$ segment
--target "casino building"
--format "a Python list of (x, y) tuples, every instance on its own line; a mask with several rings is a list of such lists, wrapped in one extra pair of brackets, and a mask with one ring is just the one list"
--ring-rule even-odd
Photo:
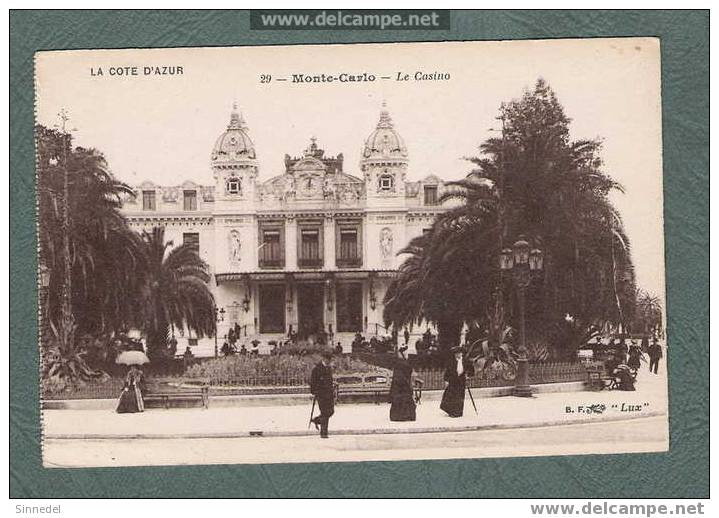
[[(408, 149), (384, 104), (376, 126), (364, 140), (359, 166), (346, 171), (342, 153), (327, 157), (313, 136), (300, 156), (285, 155), (283, 173), (262, 180), (261, 164), (245, 122), (235, 106), (226, 129), (218, 137), (209, 157), (214, 183), (202, 186), (189, 181), (180, 185), (162, 186), (147, 181), (136, 187), (136, 197), (126, 202), (123, 210), (131, 226), (138, 231), (164, 225), (166, 240), (194, 245), (209, 266), (218, 313), (219, 346), (230, 327), (240, 326), (242, 344), (258, 338), (266, 352), (270, 340), (280, 340), (293, 330), (302, 338), (312, 338), (323, 331), (347, 350), (356, 331), (368, 337), (388, 334), (382, 323), (383, 296), (403, 257), (396, 254), (409, 240), (429, 228), (435, 215), (444, 208), (437, 203), (444, 183), (432, 174), (417, 182), (406, 181), (410, 163)], [(185, 329), (177, 336), (179, 353), (189, 344), (196, 356), (214, 355), (215, 337), (198, 339)]]

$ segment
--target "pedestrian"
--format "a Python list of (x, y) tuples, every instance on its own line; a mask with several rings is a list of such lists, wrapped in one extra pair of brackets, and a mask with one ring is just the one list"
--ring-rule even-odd
[(227, 342), (229, 341), (225, 341), (222, 346), (220, 352), (226, 357), (232, 355), (234, 352), (233, 347)]
[(390, 398), (391, 402), (390, 413), (390, 421), (416, 421), (416, 406), (413, 399), (412, 378), (413, 370), (405, 356), (405, 352), (408, 347), (404, 346), (399, 348), (398, 355), (393, 371), (390, 389)]
[(641, 359), (642, 353), (640, 349), (637, 345), (633, 343), (629, 349), (629, 358), (627, 364), (629, 368), (635, 372), (639, 370), (641, 363)]
[(409, 346), (408, 345), (410, 338), (410, 333), (407, 327), (405, 327), (404, 330), (404, 340), (405, 346)]
[(655, 374), (658, 374), (659, 359), (663, 357), (662, 349), (658, 342), (656, 338), (654, 338), (652, 344), (649, 348), (648, 354), (650, 359), (649, 370)]
[(188, 345), (185, 350), (183, 354), (183, 362), (184, 368), (186, 371), (188, 367), (192, 364), (194, 359), (194, 355), (189, 345)]
[(333, 357), (331, 352), (327, 351), (323, 353), (320, 363), (319, 362), (313, 369), (311, 373), (310, 384), (310, 390), (318, 403), (320, 414), (311, 420), (319, 430), (321, 438), (328, 438), (328, 423), (330, 418), (334, 413), (334, 404), (335, 394), (332, 370), (332, 361)]
[(430, 330), (428, 326), (425, 332), (422, 336), (423, 342), (428, 348), (432, 346), (433, 342), (433, 335)]
[(449, 360), (444, 375), (444, 379), (447, 384), (441, 401), (440, 408), (446, 412), (450, 417), (461, 417), (463, 414), (464, 401), (466, 384), (466, 378), (474, 375), (474, 367), (471, 361), (465, 357), (463, 348), (458, 346), (451, 349), (452, 355)]
[(613, 373), (617, 380), (617, 389), (623, 391), (635, 391), (635, 380), (628, 365), (624, 364), (620, 364), (614, 371)]
[(118, 403), (116, 410), (117, 413), (135, 413), (144, 411), (143, 391), (145, 390), (144, 377), (142, 370), (138, 366), (134, 365), (130, 367), (126, 376), (124, 385)]
[(626, 341), (624, 337), (623, 337), (619, 339), (618, 344), (618, 348), (621, 356), (620, 357), (622, 363), (626, 363), (627, 361), (628, 352), (629, 350)]
[(421, 338), (416, 340), (415, 347), (416, 353), (418, 357), (424, 357), (426, 353), (426, 349), (423, 341)]
[(343, 353), (343, 348), (341, 342), (338, 341), (336, 346), (335, 347), (335, 353), (339, 355), (342, 355)]
[(608, 375), (613, 375), (616, 368), (622, 363), (619, 356), (616, 352), (610, 352), (608, 359), (605, 362), (605, 370)]
[(251, 355), (256, 356), (260, 355), (259, 354), (259, 349), (260, 341), (256, 339), (251, 341), (252, 346)]
[(363, 336), (358, 332), (357, 332), (354, 337), (353, 341), (351, 344), (351, 349), (353, 353), (361, 351), (363, 342), (364, 340)]
[(649, 347), (649, 340), (647, 335), (644, 335), (641, 340), (641, 349), (643, 353), (648, 353)]
[(173, 335), (170, 340), (168, 344), (169, 346), (169, 352), (171, 357), (173, 358), (176, 356), (177, 352), (177, 346), (178, 342), (174, 335)]

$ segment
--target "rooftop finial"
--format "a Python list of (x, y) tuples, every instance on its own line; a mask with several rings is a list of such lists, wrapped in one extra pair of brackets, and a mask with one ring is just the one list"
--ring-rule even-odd
[(392, 128), (393, 126), (392, 120), (389, 113), (387, 109), (387, 104), (384, 99), (382, 102), (382, 108), (380, 114), (380, 118), (378, 123), (377, 128)]
[(307, 156), (315, 156), (316, 153), (318, 148), (317, 143), (317, 137), (313, 135), (310, 139), (311, 142), (308, 148), (305, 150), (304, 155)]
[(231, 117), (230, 122), (228, 129), (240, 129), (247, 130), (246, 124), (242, 115), (238, 110), (238, 105), (236, 101), (234, 101), (232, 107)]

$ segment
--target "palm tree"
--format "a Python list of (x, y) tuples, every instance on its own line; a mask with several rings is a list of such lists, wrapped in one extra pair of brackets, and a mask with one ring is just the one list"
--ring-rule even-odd
[(153, 358), (163, 358), (167, 352), (170, 327), (185, 328), (196, 332), (199, 337), (213, 334), (215, 325), (214, 308), (214, 298), (207, 284), (210, 279), (206, 264), (191, 245), (185, 244), (173, 248), (173, 241), (164, 242), (164, 227), (154, 227), (150, 232), (144, 231), (141, 236), (144, 254), (143, 286), (141, 290), (139, 307), (142, 317), (141, 326), (147, 337), (148, 354)]
[[(516, 325), (517, 316), (509, 277), (498, 271), (498, 256), (501, 249), (522, 234), (528, 235), (545, 254), (544, 278), (530, 285), (528, 292), (527, 332), (534, 339), (548, 339), (556, 322), (569, 313), (587, 330), (607, 321), (625, 325), (631, 318), (635, 283), (629, 243), (620, 218), (608, 198), (609, 192), (622, 188), (601, 170), (600, 141), (570, 141), (568, 119), (552, 90), (540, 79), (522, 98), (502, 106), (499, 113), (503, 126), (502, 138), (490, 138), (480, 146), (482, 156), (469, 159), (476, 167), (465, 179), (447, 184), (450, 190), (442, 200), (459, 199), (460, 205), (438, 216), (430, 233), (413, 252), (388, 292), (386, 319), (391, 321), (400, 314), (405, 321), (419, 317), (443, 324), (447, 332), (447, 347), (456, 344), (463, 323), (478, 323), (485, 328), (505, 329), (505, 322), (490, 322), (492, 300), (496, 297), (507, 310), (500, 313)], [(408, 283), (420, 286), (410, 289), (402, 285)]]
[(412, 328), (416, 322), (419, 326), (426, 318), (424, 307), (424, 293), (423, 288), (427, 276), (424, 268), (425, 248), (429, 242), (429, 238), (424, 234), (411, 240), (409, 244), (398, 252), (399, 255), (408, 255), (399, 268), (396, 277), (390, 284), (384, 298), (384, 320), (386, 326), (393, 325), (398, 329), (405, 327)]
[(453, 199), (464, 200), (463, 204), (451, 209), (436, 219), (428, 233), (414, 239), (400, 253), (408, 256), (402, 264), (385, 297), (384, 319), (387, 324), (391, 323), (397, 328), (426, 320), (437, 325), (440, 349), (448, 349), (458, 343), (463, 323), (475, 320), (475, 315), (484, 313), (495, 273), (491, 265), (490, 256), (496, 252), (497, 216), (497, 202), (491, 183), (472, 177), (449, 184), (450, 190), (441, 197), (442, 202)]
[(641, 331), (646, 334), (661, 331), (663, 316), (663, 308), (659, 297), (637, 289), (637, 297), (635, 318), (637, 323), (637, 327), (641, 327)]
[(63, 282), (63, 265), (65, 257), (63, 242), (63, 176), (66, 169), (68, 180), (68, 253), (71, 267), (72, 309), (80, 333), (102, 333), (116, 330), (132, 322), (132, 299), (136, 285), (133, 281), (140, 257), (138, 236), (130, 230), (120, 211), (123, 198), (133, 194), (131, 188), (113, 177), (102, 154), (94, 149), (77, 148), (68, 150), (66, 159), (61, 158), (63, 141), (70, 147), (69, 139), (56, 131), (38, 127), (38, 173), (40, 261), (51, 273), (45, 312), (54, 323), (59, 319)]
[(544, 280), (527, 293), (530, 298), (527, 324), (531, 334), (537, 335), (546, 332), (546, 322), (558, 322), (568, 312), (587, 329), (607, 321), (626, 325), (632, 310), (631, 294), (635, 284), (629, 243), (620, 218), (608, 198), (610, 191), (623, 189), (602, 171), (601, 141), (571, 141), (569, 133), (569, 119), (549, 86), (540, 78), (533, 90), (526, 92), (522, 98), (502, 106), (500, 116), (504, 124), (503, 139), (490, 139), (481, 147), (484, 156), (472, 160), (478, 167), (478, 174), (493, 180), (499, 187), (504, 239), (514, 239), (519, 234), (529, 235), (545, 252)]
[(95, 149), (73, 148), (70, 134), (38, 126), (36, 130), (39, 221), (39, 263), (49, 274), (49, 282), (43, 300), (43, 327), (44, 333), (42, 343), (44, 347), (43, 364), (45, 378), (67, 385), (100, 374), (86, 365), (79, 342), (86, 334), (99, 335), (108, 334), (132, 322), (132, 300), (136, 286), (134, 272), (140, 259), (138, 238), (128, 227), (119, 210), (123, 197), (132, 195), (131, 188), (113, 177), (102, 154)]

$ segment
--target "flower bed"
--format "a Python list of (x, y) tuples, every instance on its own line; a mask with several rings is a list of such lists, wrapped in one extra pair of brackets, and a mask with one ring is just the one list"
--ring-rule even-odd
[[(186, 380), (201, 379), (213, 385), (240, 386), (292, 386), (308, 384), (312, 369), (320, 360), (320, 356), (316, 354), (308, 354), (301, 356), (281, 354), (274, 356), (233, 356), (209, 360), (193, 366), (188, 369), (184, 376)], [(334, 361), (333, 370), (335, 374), (374, 372), (380, 369), (363, 361), (347, 357), (336, 357)]]

